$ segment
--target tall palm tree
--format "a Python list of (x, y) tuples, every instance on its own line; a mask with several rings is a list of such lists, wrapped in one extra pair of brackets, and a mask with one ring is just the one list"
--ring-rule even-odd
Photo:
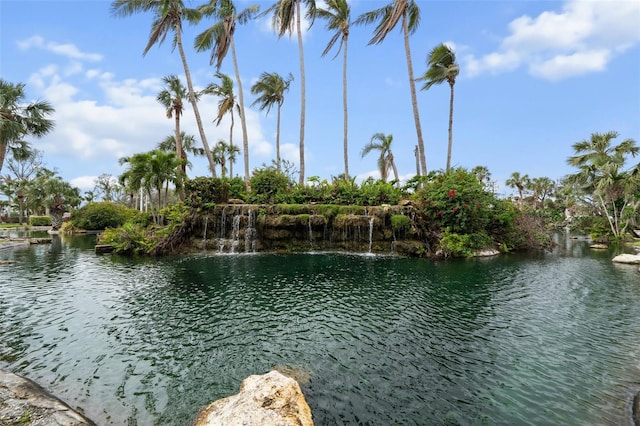
[(413, 111), (418, 143), (422, 174), (426, 177), (427, 173), (425, 150), (415, 88), (415, 82), (412, 63), (409, 40), (409, 35), (414, 33), (417, 29), (420, 18), (420, 10), (415, 0), (393, 0), (393, 2), (383, 7), (363, 14), (354, 21), (354, 24), (370, 24), (379, 21), (374, 31), (374, 35), (368, 44), (378, 44), (382, 43), (387, 35), (398, 23), (402, 18), (402, 28), (404, 39), (405, 52), (407, 63)]
[(427, 63), (428, 68), (423, 76), (417, 80), (426, 82), (421, 90), (428, 90), (431, 86), (441, 84), (446, 81), (450, 87), (449, 117), (448, 136), (448, 147), (446, 167), (446, 171), (449, 171), (451, 166), (452, 140), (453, 107), (454, 103), (454, 86), (460, 70), (459, 66), (456, 62), (455, 51), (450, 47), (444, 44), (439, 44), (428, 54)]
[(8, 149), (20, 148), (27, 148), (27, 143), (22, 140), (26, 135), (41, 137), (53, 130), (55, 122), (47, 117), (55, 111), (49, 102), (45, 101), (34, 102), (27, 105), (23, 104), (25, 96), (25, 83), (14, 84), (0, 78), (0, 172)]
[(525, 188), (530, 184), (530, 179), (528, 175), (522, 175), (518, 172), (513, 172), (509, 178), (505, 182), (508, 187), (513, 188), (518, 190), (519, 198), (519, 203), (522, 207), (524, 200), (523, 195)]
[(340, 40), (337, 50), (336, 57), (342, 49), (343, 51), (343, 145), (344, 167), (344, 175), (345, 179), (349, 179), (348, 161), (348, 113), (347, 90), (347, 61), (348, 39), (350, 28), (350, 7), (347, 0), (329, 0), (325, 2), (327, 8), (317, 8), (316, 13), (317, 17), (327, 20), (326, 27), (329, 30), (336, 30), (322, 54), (323, 57), (330, 51), (338, 40)]
[[(182, 133), (180, 129), (180, 118), (184, 110), (183, 100), (188, 99), (188, 91), (182, 84), (178, 76), (174, 75), (169, 75), (162, 78), (166, 88), (159, 92), (156, 98), (165, 108), (167, 118), (174, 118), (175, 126), (174, 140), (175, 144), (174, 147), (177, 157), (180, 159), (184, 158), (182, 151), (182, 141), (181, 139)], [(181, 164), (181, 170), (183, 174), (186, 170), (186, 164)]]
[[(194, 156), (205, 157), (205, 152), (203, 148), (196, 146), (197, 141), (193, 135), (187, 134), (183, 131), (181, 131), (180, 139), (181, 147), (181, 155), (182, 153), (181, 161), (184, 166), (189, 168), (193, 167), (188, 158), (187, 152)], [(174, 135), (170, 135), (157, 144), (157, 149), (167, 152), (173, 151), (176, 144), (176, 140)], [(186, 176), (186, 170), (185, 172), (185, 178)]]
[(316, 13), (316, 4), (315, 0), (278, 0), (276, 3), (266, 10), (260, 16), (267, 14), (272, 13), (272, 24), (280, 38), (286, 33), (291, 34), (295, 28), (297, 33), (300, 70), (301, 94), (300, 131), (299, 140), (299, 153), (300, 157), (299, 184), (304, 185), (305, 167), (304, 145), (305, 127), (305, 120), (306, 114), (305, 110), (306, 100), (306, 83), (303, 46), (301, 24), (301, 6), (303, 2), (307, 9), (306, 18), (309, 19), (312, 26)]
[(605, 133), (593, 133), (590, 139), (572, 144), (576, 155), (568, 158), (567, 163), (578, 168), (578, 172), (568, 176), (569, 183), (576, 183), (581, 185), (584, 191), (594, 196), (598, 201), (602, 214), (607, 217), (612, 233), (616, 239), (622, 237), (640, 207), (640, 201), (638, 173), (640, 169), (640, 163), (627, 170), (623, 169), (629, 156), (634, 157), (640, 153), (640, 148), (633, 139), (625, 139), (617, 145), (612, 145), (612, 140), (620, 135), (616, 132), (612, 131)]
[[(218, 127), (225, 114), (230, 114), (230, 125), (229, 144), (233, 147), (233, 131), (235, 122), (234, 115), (234, 107), (239, 110), (239, 106), (236, 102), (233, 80), (228, 75), (218, 72), (215, 76), (220, 79), (220, 83), (211, 83), (201, 92), (205, 94), (211, 94), (218, 97), (218, 113), (214, 121)], [(248, 165), (248, 145), (244, 150), (247, 154), (246, 160)], [(245, 184), (247, 171), (245, 167)]]
[(252, 106), (259, 104), (260, 110), (266, 110), (267, 115), (273, 105), (277, 105), (277, 118), (276, 141), (276, 165), (278, 170), (281, 170), (280, 145), (280, 128), (281, 108), (284, 101), (284, 93), (289, 90), (290, 84), (294, 76), (290, 73), (286, 79), (275, 72), (271, 73), (263, 72), (259, 80), (252, 86), (251, 91), (253, 95), (259, 95), (251, 105)]
[(211, 169), (215, 170), (213, 160), (202, 122), (197, 102), (197, 95), (193, 88), (191, 76), (182, 41), (182, 28), (183, 18), (192, 24), (200, 20), (200, 14), (196, 9), (187, 8), (182, 0), (114, 0), (111, 6), (112, 15), (123, 17), (143, 12), (153, 12), (154, 18), (148, 42), (143, 52), (144, 57), (154, 44), (161, 44), (169, 33), (173, 33), (173, 49), (177, 46), (184, 70), (188, 89), (189, 100), (192, 105), (202, 143)]
[(379, 151), (379, 155), (377, 163), (382, 180), (386, 182), (389, 169), (393, 170), (395, 181), (399, 180), (397, 169), (391, 149), (391, 145), (393, 141), (393, 135), (386, 135), (382, 133), (375, 133), (371, 138), (369, 143), (362, 149), (361, 158), (373, 151)]
[(210, 64), (216, 63), (216, 70), (219, 72), (222, 63), (230, 47), (238, 89), (238, 106), (240, 113), (243, 140), (245, 185), (248, 192), (250, 190), (249, 183), (249, 154), (248, 137), (242, 85), (237, 60), (235, 49), (234, 35), (237, 24), (244, 24), (254, 17), (259, 9), (259, 5), (252, 5), (237, 14), (235, 6), (231, 0), (210, 0), (208, 4), (202, 6), (198, 9), (203, 16), (212, 16), (219, 20), (212, 26), (196, 37), (195, 46), (198, 51), (202, 51), (212, 49)]

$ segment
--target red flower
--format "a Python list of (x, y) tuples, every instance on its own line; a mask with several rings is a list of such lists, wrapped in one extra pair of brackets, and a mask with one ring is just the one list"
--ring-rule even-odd
[(451, 198), (456, 195), (456, 191), (455, 189), (451, 189), (448, 194), (448, 197)]
[(466, 208), (469, 206), (467, 204), (463, 204), (463, 208), (467, 209)]
[(442, 211), (438, 211), (437, 213), (440, 217), (441, 215), (442, 217), (443, 213)]
[(453, 209), (453, 212), (455, 212), (459, 209), (457, 207), (453, 207), (452, 211)]

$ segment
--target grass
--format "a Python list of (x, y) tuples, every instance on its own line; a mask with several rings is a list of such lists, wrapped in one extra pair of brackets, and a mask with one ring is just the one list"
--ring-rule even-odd
[(0, 223), (0, 229), (10, 229), (17, 228), (28, 227), (28, 225), (26, 224), (8, 223)]

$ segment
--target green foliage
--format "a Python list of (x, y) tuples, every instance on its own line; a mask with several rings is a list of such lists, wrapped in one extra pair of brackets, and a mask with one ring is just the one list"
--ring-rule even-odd
[(199, 177), (185, 181), (185, 192), (186, 196), (185, 203), (189, 206), (196, 208), (203, 208), (218, 203), (226, 203), (229, 199), (231, 185), (228, 179), (205, 177)]
[(246, 188), (245, 183), (243, 178), (239, 177), (235, 177), (228, 180), (229, 184), (229, 198), (240, 199), (245, 200), (247, 196), (246, 193)]
[(133, 223), (129, 222), (118, 228), (110, 228), (101, 233), (98, 240), (98, 244), (107, 244), (113, 246), (116, 253), (127, 254), (148, 254), (155, 244), (154, 240), (150, 238), (146, 227)]
[(133, 219), (137, 214), (136, 210), (128, 208), (120, 204), (104, 201), (106, 202), (98, 202), (90, 203), (72, 212), (70, 221), (75, 228), (89, 230), (102, 230), (108, 228), (115, 228), (122, 225), (126, 222)]
[(446, 229), (440, 240), (440, 246), (445, 254), (445, 257), (472, 257), (477, 250), (489, 247), (493, 244), (493, 240), (486, 232), (482, 231), (471, 234), (460, 234), (452, 232), (448, 229)]
[(390, 219), (392, 228), (394, 231), (399, 232), (405, 231), (409, 229), (411, 224), (410, 225), (410, 220), (407, 216), (403, 215), (392, 215)]
[(493, 215), (492, 210), (497, 202), (493, 194), (486, 192), (473, 173), (461, 168), (456, 168), (447, 173), (433, 173), (428, 176), (423, 188), (417, 191), (414, 198), (426, 217), (435, 228), (440, 229), (450, 228), (453, 233), (472, 234), (485, 228)]
[(32, 226), (51, 226), (51, 217), (49, 216), (37, 216), (33, 215), (29, 217), (29, 224)]
[(249, 196), (250, 202), (260, 204), (275, 204), (284, 202), (288, 202), (291, 198), (293, 185), (289, 178), (275, 167), (270, 166), (254, 170), (253, 174), (250, 180), (250, 184), (252, 192)]

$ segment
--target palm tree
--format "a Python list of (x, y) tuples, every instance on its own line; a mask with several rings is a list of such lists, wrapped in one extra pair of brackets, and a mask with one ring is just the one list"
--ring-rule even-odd
[(54, 129), (54, 121), (46, 118), (55, 111), (49, 102), (45, 101), (34, 102), (27, 105), (23, 104), (25, 96), (25, 83), (14, 84), (0, 78), (0, 172), (8, 149), (28, 149), (28, 144), (21, 139), (28, 135), (40, 138)]
[(446, 167), (446, 171), (449, 171), (451, 166), (452, 136), (453, 109), (454, 101), (454, 86), (460, 70), (459, 66), (456, 62), (456, 58), (454, 50), (450, 47), (444, 44), (440, 44), (434, 47), (428, 56), (427, 61), (428, 68), (423, 76), (417, 80), (426, 82), (421, 90), (428, 90), (431, 86), (441, 84), (446, 81), (450, 87), (449, 117), (448, 138), (448, 147)]
[(524, 189), (529, 186), (530, 179), (527, 174), (521, 176), (519, 172), (513, 172), (510, 178), (505, 181), (506, 185), (511, 188), (517, 189), (519, 194), (519, 203), (521, 207), (524, 201), (523, 196)]
[(391, 149), (391, 145), (393, 141), (393, 135), (386, 135), (382, 133), (375, 133), (371, 138), (370, 142), (363, 148), (361, 155), (362, 158), (372, 151), (379, 151), (380, 153), (377, 162), (381, 177), (381, 180), (386, 181), (388, 176), (388, 172), (390, 168), (393, 170), (395, 181), (399, 180), (397, 169)]
[(353, 23), (357, 25), (362, 24), (370, 24), (379, 21), (374, 31), (374, 35), (368, 44), (378, 44), (382, 43), (387, 35), (398, 23), (402, 17), (402, 26), (409, 79), (414, 118), (416, 129), (422, 174), (426, 177), (427, 173), (425, 150), (419, 115), (411, 55), (409, 41), (409, 35), (414, 33), (417, 29), (420, 18), (420, 10), (415, 0), (393, 0), (393, 2), (381, 8), (363, 14)]
[(272, 13), (272, 23), (280, 38), (286, 33), (292, 34), (295, 25), (298, 41), (301, 89), (301, 105), (300, 124), (299, 147), (300, 162), (299, 179), (299, 184), (304, 185), (305, 168), (304, 147), (305, 126), (306, 84), (301, 24), (301, 4), (304, 3), (307, 9), (306, 17), (310, 20), (312, 24), (316, 14), (316, 4), (315, 0), (279, 0), (259, 16)]
[(239, 151), (239, 147), (227, 144), (224, 140), (219, 140), (214, 149), (214, 155), (217, 161), (221, 166), (221, 174), (222, 178), (226, 178), (226, 165), (228, 160), (230, 164), (234, 162), (236, 155)]
[[(181, 159), (183, 158), (181, 137), (182, 133), (180, 130), (180, 118), (184, 109), (183, 100), (188, 99), (188, 92), (180, 80), (176, 75), (164, 76), (163, 81), (167, 87), (158, 94), (156, 99), (165, 107), (167, 119), (174, 118), (175, 122), (175, 137), (174, 135), (175, 146), (174, 146), (177, 157)], [(183, 174), (186, 170), (186, 164), (183, 164), (181, 168)]]
[(323, 57), (330, 51), (338, 40), (340, 40), (337, 50), (336, 55), (343, 49), (343, 144), (344, 168), (344, 175), (345, 179), (349, 179), (348, 162), (348, 114), (347, 91), (347, 61), (348, 39), (350, 28), (350, 7), (347, 0), (328, 0), (326, 3), (326, 9), (322, 8), (318, 8), (316, 12), (317, 16), (327, 21), (326, 28), (329, 30), (336, 30), (322, 54)]
[(195, 38), (195, 46), (198, 51), (202, 51), (212, 49), (210, 64), (216, 63), (216, 70), (219, 72), (222, 63), (230, 47), (238, 89), (238, 106), (240, 115), (243, 138), (245, 185), (249, 192), (249, 153), (248, 138), (242, 86), (235, 49), (234, 35), (237, 24), (244, 24), (254, 17), (260, 8), (256, 5), (251, 5), (239, 13), (236, 13), (236, 8), (231, 0), (210, 0), (208, 4), (201, 6), (199, 10), (203, 16), (212, 16), (220, 20)]
[(572, 144), (576, 155), (568, 158), (567, 163), (578, 168), (578, 173), (568, 176), (569, 183), (576, 183), (582, 186), (584, 191), (593, 195), (598, 201), (602, 214), (607, 217), (613, 236), (617, 239), (623, 236), (640, 206), (640, 199), (638, 173), (640, 169), (640, 163), (627, 170), (623, 169), (628, 156), (634, 157), (640, 153), (640, 148), (633, 139), (627, 139), (612, 147), (612, 140), (620, 135), (616, 132), (612, 131), (603, 134), (599, 133), (593, 133), (590, 139)]
[[(229, 144), (233, 146), (234, 113), (234, 106), (240, 112), (235, 98), (233, 81), (228, 75), (218, 72), (215, 76), (220, 79), (220, 84), (214, 83), (210, 84), (201, 92), (205, 94), (211, 94), (219, 98), (218, 101), (218, 114), (214, 121), (218, 127), (225, 114), (230, 114), (230, 125)], [(247, 142), (247, 146), (243, 147), (245, 152), (245, 165), (248, 164), (248, 140)], [(246, 186), (247, 169), (245, 166), (245, 184)], [(232, 175), (232, 169), (230, 171)]]
[(173, 49), (177, 46), (183, 66), (187, 83), (189, 100), (193, 108), (202, 143), (211, 169), (214, 170), (214, 163), (204, 130), (197, 102), (197, 96), (194, 90), (190, 72), (182, 42), (182, 22), (183, 18), (189, 22), (196, 23), (200, 18), (200, 14), (196, 9), (187, 8), (182, 0), (114, 0), (111, 6), (112, 13), (116, 16), (123, 17), (138, 13), (151, 11), (155, 14), (148, 43), (143, 52), (144, 57), (153, 45), (162, 43), (170, 32), (173, 32)]
[(260, 110), (266, 110), (267, 115), (273, 105), (277, 105), (277, 119), (276, 142), (276, 165), (278, 170), (281, 171), (280, 144), (280, 128), (281, 108), (284, 101), (284, 93), (289, 90), (290, 84), (294, 76), (290, 73), (287, 79), (283, 79), (280, 75), (275, 72), (271, 73), (263, 72), (259, 80), (252, 86), (251, 90), (252, 94), (260, 96), (250, 105), (252, 106), (259, 104)]
[[(182, 130), (180, 134), (181, 152), (181, 161), (183, 166), (191, 168), (192, 164), (188, 161), (187, 152), (194, 156), (204, 157), (205, 153), (204, 149), (196, 146), (196, 140), (194, 136), (187, 134)], [(157, 145), (157, 149), (167, 152), (173, 151), (176, 144), (176, 140), (174, 135), (169, 135)], [(186, 169), (185, 171), (185, 178), (186, 176)]]

